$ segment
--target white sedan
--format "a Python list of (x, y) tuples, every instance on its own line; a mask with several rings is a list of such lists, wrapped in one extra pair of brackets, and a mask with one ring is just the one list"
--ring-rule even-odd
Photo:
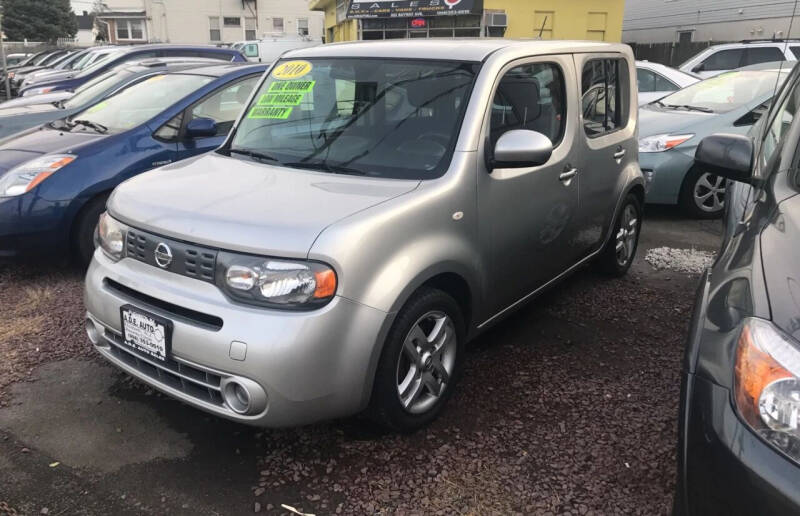
[(655, 101), (673, 92), (695, 83), (701, 80), (694, 76), (673, 68), (657, 63), (646, 61), (636, 61), (639, 106)]

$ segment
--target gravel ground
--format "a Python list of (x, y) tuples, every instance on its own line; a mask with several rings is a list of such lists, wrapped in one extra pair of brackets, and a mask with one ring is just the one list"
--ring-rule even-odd
[[(221, 513), (289, 514), (283, 503), (301, 512), (319, 514), (664, 514), (669, 512), (674, 484), (676, 428), (680, 362), (697, 275), (655, 270), (640, 257), (631, 275), (612, 281), (588, 271), (581, 272), (472, 344), (458, 391), (441, 418), (428, 429), (411, 436), (384, 435), (356, 419), (288, 430), (259, 430), (226, 423), (217, 427), (223, 433), (192, 431), (209, 418), (194, 410), (173, 410), (178, 404), (158, 395), (143, 396), (144, 387), (123, 381), (108, 395), (112, 400), (138, 397), (161, 412), (175, 413), (176, 428), (194, 442), (196, 451), (188, 460), (148, 462), (144, 480), (119, 473), (109, 487), (100, 476), (75, 471), (89, 494), (111, 489), (120, 504), (119, 485), (149, 493), (159, 484), (181, 484), (183, 499), (217, 498), (225, 501)], [(93, 356), (82, 332), (81, 274), (74, 271), (43, 270), (31, 265), (0, 267), (0, 403), (9, 403), (8, 385), (28, 378), (35, 365), (72, 357)], [(239, 446), (234, 457), (215, 456), (207, 451), (224, 443), (246, 441), (242, 454), (253, 453), (252, 470), (234, 489), (204, 469), (196, 472), (197, 482), (158, 478), (169, 473), (177, 462), (188, 461), (191, 468), (228, 469), (227, 461), (241, 460)], [(162, 514), (171, 500), (155, 498), (135, 507), (137, 512)], [(188, 513), (184, 503), (171, 512)]]
[(662, 270), (664, 269), (682, 272), (699, 274), (713, 263), (714, 254), (710, 252), (693, 249), (679, 249), (667, 247), (659, 247), (647, 251), (645, 259), (651, 265), (655, 268)]

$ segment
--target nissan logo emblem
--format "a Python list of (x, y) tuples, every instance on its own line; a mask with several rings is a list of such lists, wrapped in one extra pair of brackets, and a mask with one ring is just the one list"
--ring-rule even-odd
[(159, 267), (163, 268), (167, 268), (171, 264), (173, 257), (172, 252), (169, 246), (162, 242), (157, 245), (154, 254), (156, 263)]

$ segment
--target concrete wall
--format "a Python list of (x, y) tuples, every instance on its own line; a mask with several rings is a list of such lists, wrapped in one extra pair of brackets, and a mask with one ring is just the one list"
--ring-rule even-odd
[(543, 39), (589, 39), (619, 42), (621, 38), (622, 24), (625, 0), (484, 0), (484, 9), (504, 9), (508, 16), (508, 26), (505, 37), (514, 38), (527, 38), (538, 37), (541, 29)]

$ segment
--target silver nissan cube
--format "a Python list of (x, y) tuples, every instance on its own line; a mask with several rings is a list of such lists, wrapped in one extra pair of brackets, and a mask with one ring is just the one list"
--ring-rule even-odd
[(166, 394), (205, 411), (240, 422), (269, 427), (299, 425), (363, 412), (394, 431), (411, 432), (433, 421), (452, 396), (462, 369), (466, 343), (578, 268), (591, 262), (610, 275), (624, 275), (634, 259), (641, 225), (644, 182), (637, 161), (637, 107), (634, 59), (628, 46), (594, 42), (477, 40), (411, 40), (327, 45), (288, 52), (265, 75), (222, 147), (211, 153), (171, 164), (128, 180), (113, 191), (98, 227), (98, 245), (86, 278), (86, 330), (93, 345), (109, 362)]

